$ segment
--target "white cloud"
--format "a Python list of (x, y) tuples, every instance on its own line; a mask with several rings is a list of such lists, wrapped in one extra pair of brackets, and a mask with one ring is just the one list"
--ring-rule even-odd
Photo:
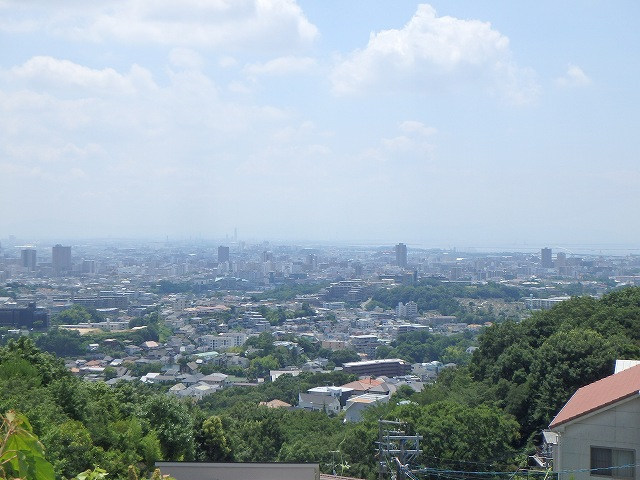
[(10, 82), (20, 83), (21, 85), (44, 86), (49, 88), (72, 87), (89, 90), (106, 92), (114, 94), (134, 94), (140, 90), (153, 89), (157, 88), (151, 75), (147, 70), (137, 65), (133, 65), (129, 73), (121, 74), (111, 68), (107, 68), (99, 70), (80, 65), (70, 61), (46, 56), (37, 56), (30, 59), (21, 65), (0, 73), (0, 75)]
[(590, 85), (592, 81), (578, 65), (568, 64), (567, 70), (563, 76), (556, 79), (557, 85), (561, 87), (581, 87)]
[(465, 20), (447, 16), (439, 17), (432, 6), (425, 4), (419, 6), (416, 13), (402, 29), (386, 30), (371, 34), (368, 44), (364, 49), (354, 51), (351, 55), (336, 66), (332, 74), (333, 90), (340, 95), (369, 90), (382, 90), (427, 92), (446, 89), (454, 85), (468, 85), (479, 84), (491, 90), (497, 89), (507, 98), (515, 97), (518, 92), (521, 96), (534, 97), (537, 93), (537, 87), (532, 80), (530, 71), (521, 69), (512, 61), (508, 38), (492, 28), (490, 23), (477, 20)]
[(45, 31), (62, 37), (99, 42), (111, 40), (130, 42), (188, 47), (275, 50), (292, 51), (313, 41), (318, 35), (317, 28), (307, 19), (295, 0), (183, 0), (179, 2), (172, 0), (119, 0), (108, 2), (82, 2), (62, 0), (54, 3), (44, 2), (6, 2), (0, 6), (0, 30), (7, 32)]
[[(214, 185), (221, 196), (234, 194), (236, 182), (245, 181), (233, 174), (240, 160), (270, 147), (276, 134), (291, 122), (291, 113), (270, 105), (256, 105), (225, 100), (212, 78), (199, 71), (190, 69), (169, 71), (165, 81), (158, 85), (149, 73), (133, 65), (128, 72), (110, 68), (97, 69), (51, 57), (35, 57), (22, 64), (0, 71), (0, 172), (7, 187), (3, 192), (9, 199), (28, 194), (34, 204), (62, 205), (66, 198), (49, 199), (46, 193), (64, 186), (79, 197), (97, 195), (91, 202), (80, 204), (75, 199), (68, 200), (80, 211), (94, 210), (113, 217), (113, 211), (130, 204), (142, 204), (151, 198), (168, 208), (187, 191), (198, 199)], [(223, 174), (233, 181), (221, 182)], [(74, 185), (80, 177), (84, 181)]]
[(277, 58), (264, 63), (258, 63), (246, 65), (244, 72), (250, 75), (284, 75), (294, 73), (305, 73), (311, 71), (317, 64), (315, 59), (308, 57), (303, 57), (288, 56)]
[(403, 122), (399, 125), (399, 129), (404, 132), (409, 133), (418, 133), (425, 136), (429, 136), (433, 135), (437, 133), (437, 128), (427, 126), (423, 123), (418, 121), (412, 121), (408, 120)]

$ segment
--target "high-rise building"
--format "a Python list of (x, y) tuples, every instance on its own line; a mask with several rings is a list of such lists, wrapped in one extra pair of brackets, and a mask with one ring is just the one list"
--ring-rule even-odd
[(21, 259), (23, 267), (30, 271), (34, 271), (36, 267), (36, 249), (26, 248), (21, 250)]
[(407, 268), (407, 248), (405, 244), (400, 243), (395, 246), (396, 265), (403, 268)]
[(566, 259), (567, 261), (566, 253), (562, 252), (558, 252), (556, 256), (556, 267), (563, 267), (567, 264)]
[(552, 248), (542, 248), (541, 251), (541, 266), (544, 268), (553, 268), (552, 252)]
[(52, 247), (52, 263), (53, 271), (58, 274), (72, 270), (71, 253), (71, 246), (63, 246), (58, 244)]
[(82, 265), (82, 273), (92, 274), (96, 273), (96, 262), (93, 260), (83, 260)]
[(227, 262), (230, 260), (230, 250), (228, 246), (219, 246), (218, 249), (218, 263)]

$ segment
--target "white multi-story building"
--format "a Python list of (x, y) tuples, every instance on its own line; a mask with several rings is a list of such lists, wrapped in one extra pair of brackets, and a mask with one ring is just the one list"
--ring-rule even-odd
[(226, 333), (222, 333), (218, 335), (205, 335), (200, 338), (201, 345), (210, 350), (214, 350), (218, 351), (225, 350), (235, 347), (241, 346), (247, 341), (247, 335), (241, 332), (228, 332)]
[(405, 304), (401, 302), (397, 305), (396, 310), (396, 314), (398, 318), (414, 318), (418, 316), (418, 307), (416, 302), (410, 301)]

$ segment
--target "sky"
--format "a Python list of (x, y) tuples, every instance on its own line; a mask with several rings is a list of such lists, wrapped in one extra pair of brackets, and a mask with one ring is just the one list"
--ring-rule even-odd
[(217, 238), (237, 231), (240, 238), (366, 243), (405, 243), (430, 247), (523, 245), (619, 245), (640, 248), (640, 141), (640, 108), (640, 3), (635, 1), (468, 1), (419, 3), (405, 0), (125, 0), (90, 2), (78, 0), (0, 0), (0, 237), (11, 235), (27, 239), (64, 237)]

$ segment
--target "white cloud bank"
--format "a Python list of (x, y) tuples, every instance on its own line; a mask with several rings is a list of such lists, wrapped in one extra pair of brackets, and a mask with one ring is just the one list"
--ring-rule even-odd
[(53, 2), (23, 2), (14, 0), (0, 3), (0, 32), (28, 32), (45, 31), (51, 34), (71, 39), (96, 42), (117, 41), (156, 45), (209, 48), (225, 48), (235, 50), (249, 49), (290, 51), (310, 43), (318, 36), (318, 30), (306, 17), (295, 0), (180, 0), (118, 0), (107, 2), (79, 2), (70, 0)]
[(434, 8), (423, 3), (408, 23), (401, 29), (390, 29), (371, 34), (368, 44), (364, 49), (354, 51), (350, 56), (336, 66), (332, 75), (333, 90), (338, 94), (348, 94), (372, 90), (381, 90), (423, 92), (446, 89), (453, 85), (468, 85), (479, 84), (489, 91), (496, 91), (511, 103), (520, 104), (530, 103), (537, 97), (539, 88), (530, 69), (518, 67), (512, 59), (508, 38), (492, 28), (490, 23), (476, 20), (465, 20), (447, 16), (439, 17)]
[(139, 66), (134, 64), (128, 74), (121, 74), (110, 68), (98, 70), (83, 66), (67, 60), (54, 58), (49, 56), (37, 56), (30, 59), (21, 65), (12, 67), (9, 71), (0, 71), (0, 75), (10, 82), (23, 86), (36, 84), (42, 86), (46, 85), (49, 89), (59, 87), (68, 88), (72, 87), (114, 94), (133, 94), (142, 89), (154, 89), (156, 86), (149, 71)]

